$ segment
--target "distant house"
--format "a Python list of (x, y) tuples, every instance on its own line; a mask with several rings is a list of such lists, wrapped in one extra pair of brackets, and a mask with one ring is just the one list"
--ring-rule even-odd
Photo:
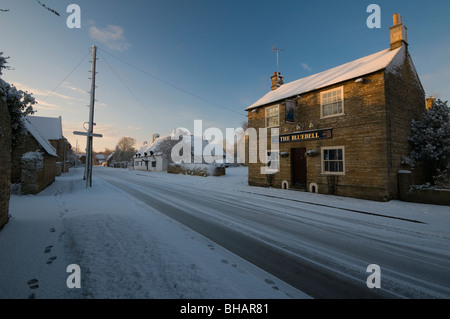
[(157, 152), (157, 148), (160, 143), (166, 138), (164, 137), (155, 137), (151, 145), (144, 141), (144, 144), (138, 151), (133, 158), (133, 165), (135, 170), (155, 171), (159, 172), (167, 170), (169, 162), (162, 152)]
[(95, 154), (95, 160), (97, 165), (103, 165), (103, 164), (106, 160), (106, 158), (104, 154)]
[(48, 140), (51, 144), (56, 150), (58, 157), (58, 162), (61, 162), (63, 172), (68, 172), (70, 164), (69, 163), (69, 151), (71, 148), (71, 146), (67, 139), (63, 136), (62, 125), (62, 120), (61, 116), (54, 118), (50, 117), (28, 116), (27, 118), (29, 122), (39, 129), (43, 137)]
[(110, 166), (110, 165), (113, 160), (113, 159), (115, 152), (112, 152), (111, 154), (107, 156), (105, 160), (102, 164), (104, 166)]

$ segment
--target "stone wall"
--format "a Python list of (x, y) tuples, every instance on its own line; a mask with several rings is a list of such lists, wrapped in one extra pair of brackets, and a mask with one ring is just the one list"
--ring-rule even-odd
[(398, 177), (399, 199), (406, 201), (420, 203), (432, 204), (441, 205), (445, 205), (450, 206), (450, 189), (437, 189), (414, 186), (413, 181), (413, 173), (409, 171), (405, 170), (398, 171)]
[(69, 142), (64, 138), (61, 139), (55, 140), (49, 140), (50, 144), (54, 147), (58, 156), (58, 161), (62, 162), (61, 163), (62, 169), (62, 173), (68, 173), (70, 164), (68, 158), (68, 153), (71, 146)]
[(8, 219), (9, 211), (10, 189), (11, 163), (11, 129), (9, 112), (6, 104), (1, 96), (0, 97), (0, 169), (0, 229), (7, 223)]
[[(394, 194), (396, 199), (398, 196), (398, 183), (397, 172), (408, 167), (401, 166), (403, 156), (409, 156), (412, 147), (408, 141), (408, 137), (411, 136), (411, 119), (417, 120), (421, 119), (426, 108), (425, 93), (416, 72), (410, 57), (407, 55), (403, 63), (393, 72), (386, 74), (386, 106), (388, 113), (387, 121), (389, 138), (388, 142), (389, 170), (388, 176), (390, 188), (390, 192)], [(415, 176), (420, 176), (420, 169), (416, 168)]]
[(56, 157), (50, 156), (39, 150), (34, 151), (36, 152), (27, 152), (22, 157), (21, 191), (23, 195), (30, 194), (36, 194), (40, 192), (49, 185), (54, 182), (56, 169)]

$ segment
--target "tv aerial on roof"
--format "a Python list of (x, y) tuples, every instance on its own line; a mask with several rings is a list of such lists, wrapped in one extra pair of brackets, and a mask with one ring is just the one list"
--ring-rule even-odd
[(276, 72), (277, 78), (277, 82), (278, 84), (279, 68), (279, 52), (282, 51), (287, 51), (284, 49), (275, 48), (273, 45), (272, 50), (274, 52), (276, 52), (277, 58), (277, 74)]

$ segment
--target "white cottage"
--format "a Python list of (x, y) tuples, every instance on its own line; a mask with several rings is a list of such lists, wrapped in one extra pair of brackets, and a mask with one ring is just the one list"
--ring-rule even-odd
[(154, 171), (159, 172), (167, 170), (168, 161), (161, 152), (157, 152), (157, 147), (165, 138), (157, 137), (153, 143), (149, 144), (146, 142), (143, 143), (145, 144), (141, 147), (133, 158), (134, 164), (134, 169), (137, 170)]
[[(182, 142), (182, 149), (191, 149), (190, 159), (190, 163), (196, 163), (202, 157), (201, 163), (213, 163), (221, 165), (232, 162), (232, 158), (225, 152), (221, 146), (212, 144), (200, 137), (195, 137), (191, 135), (185, 135), (177, 144)], [(143, 146), (138, 151), (133, 158), (135, 170), (155, 171), (157, 172), (166, 171), (169, 164), (169, 159), (160, 151), (158, 151), (158, 145), (171, 136), (159, 137), (158, 134), (153, 143), (149, 144), (145, 141)], [(195, 146), (197, 140), (201, 140), (201, 148), (197, 149)], [(210, 147), (206, 150), (204, 149), (208, 146)], [(222, 151), (217, 151), (219, 149)]]

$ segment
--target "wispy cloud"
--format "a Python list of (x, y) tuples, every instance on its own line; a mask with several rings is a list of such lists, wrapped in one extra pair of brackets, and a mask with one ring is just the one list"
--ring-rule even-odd
[(307, 71), (310, 72), (312, 71), (312, 69), (307, 63), (303, 62), (304, 63), (301, 63), (302, 68)]
[(89, 94), (87, 91), (73, 86), (70, 83), (66, 82), (62, 85), (66, 88), (72, 91), (79, 93), (81, 95), (85, 96)]
[(45, 99), (51, 95), (54, 96), (58, 97), (65, 100), (74, 100), (75, 98), (70, 96), (47, 90), (45, 90), (45, 91), (34, 88), (22, 83), (21, 83), (16, 82), (12, 84), (18, 88), (18, 89), (31, 93), (36, 97), (41, 97)]
[(109, 49), (117, 51), (122, 51), (126, 50), (131, 46), (126, 39), (124, 35), (124, 31), (121, 26), (113, 25), (109, 25), (104, 28), (99, 28), (96, 26), (91, 26), (89, 29), (89, 34), (92, 39), (106, 45)]
[(34, 107), (37, 111), (42, 110), (48, 110), (52, 111), (55, 110), (59, 110), (60, 108), (60, 106), (42, 101), (38, 99), (36, 99), (37, 104)]

